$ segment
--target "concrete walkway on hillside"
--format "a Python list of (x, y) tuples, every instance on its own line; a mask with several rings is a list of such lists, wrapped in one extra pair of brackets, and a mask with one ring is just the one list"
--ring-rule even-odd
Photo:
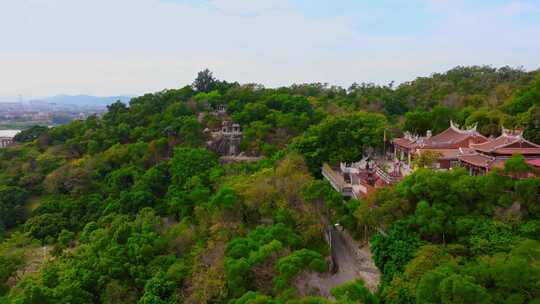
[(333, 228), (334, 233), (332, 239), (334, 259), (337, 265), (337, 271), (335, 274), (327, 273), (322, 274), (313, 272), (305, 273), (299, 276), (295, 283), (299, 291), (302, 296), (311, 295), (317, 295), (325, 297), (330, 297), (330, 290), (335, 287), (360, 278), (371, 291), (376, 291), (381, 276), (379, 271), (372, 261), (368, 244), (362, 247), (346, 232), (341, 232)]

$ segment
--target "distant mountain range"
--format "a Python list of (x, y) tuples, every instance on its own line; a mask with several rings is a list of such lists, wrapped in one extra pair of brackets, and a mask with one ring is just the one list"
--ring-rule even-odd
[(56, 95), (56, 96), (40, 98), (36, 99), (29, 100), (28, 102), (33, 103), (44, 103), (60, 105), (92, 106), (106, 106), (115, 102), (119, 100), (127, 104), (133, 96), (112, 96), (102, 97), (87, 95)]

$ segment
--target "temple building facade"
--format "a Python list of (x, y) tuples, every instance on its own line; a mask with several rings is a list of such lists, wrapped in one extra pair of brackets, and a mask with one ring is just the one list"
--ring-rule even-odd
[(345, 197), (358, 199), (366, 196), (375, 189), (398, 183), (403, 177), (398, 163), (392, 166), (383, 165), (370, 157), (366, 157), (355, 163), (340, 163), (339, 167), (333, 167), (328, 164), (323, 164), (322, 171), (323, 177), (330, 182), (331, 186)]
[(221, 128), (211, 132), (211, 140), (207, 142), (207, 147), (221, 156), (232, 156), (240, 154), (240, 143), (243, 137), (242, 129), (239, 124), (228, 120), (223, 120)]
[(531, 142), (523, 138), (523, 130), (511, 130), (503, 128), (500, 136), (496, 138), (483, 143), (470, 145), (472, 152), (460, 153), (458, 157), (460, 164), (470, 170), (471, 174), (475, 175), (480, 174), (484, 174), (495, 168), (503, 168), (505, 160), (516, 154), (523, 155), (529, 162), (536, 163), (540, 158), (540, 145)]
[(407, 167), (412, 167), (412, 160), (421, 154), (427, 152), (433, 152), (439, 154), (440, 156), (435, 167), (439, 169), (450, 169), (459, 165), (458, 158), (459, 149), (469, 149), (471, 145), (485, 143), (489, 141), (486, 137), (480, 134), (475, 127), (464, 129), (460, 128), (452, 122), (450, 122), (450, 127), (444, 131), (436, 135), (432, 136), (431, 131), (427, 132), (426, 136), (414, 136), (407, 132), (403, 138), (395, 138), (393, 141), (395, 159), (402, 161)]
[(524, 139), (522, 130), (516, 130), (502, 129), (502, 134), (496, 138), (487, 138), (479, 133), (475, 127), (462, 129), (450, 121), (450, 127), (437, 135), (432, 136), (430, 131), (422, 137), (405, 133), (404, 137), (393, 139), (394, 155), (396, 160), (403, 162), (405, 166), (411, 167), (414, 159), (423, 153), (434, 152), (438, 157), (434, 169), (451, 169), (457, 167), (466, 167), (472, 175), (485, 174), (495, 168), (503, 168), (505, 160), (516, 154), (521, 154), (528, 160), (534, 160), (540, 158), (540, 145), (531, 142)]

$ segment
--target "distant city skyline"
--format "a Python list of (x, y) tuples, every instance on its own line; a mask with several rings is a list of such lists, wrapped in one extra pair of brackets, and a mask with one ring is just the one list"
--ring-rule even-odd
[(78, 98), (85, 99), (97, 99), (118, 98), (124, 100), (138, 96), (136, 95), (120, 95), (112, 96), (114, 95), (103, 96), (83, 94), (76, 94), (72, 95), (64, 94), (55, 94), (57, 95), (45, 96), (32, 96), (26, 97), (21, 95), (17, 96), (0, 96), (0, 103), (23, 103), (35, 101), (44, 101), (55, 102), (55, 100), (62, 100), (60, 99), (73, 100)]
[(20, 94), (26, 99), (64, 94), (84, 94), (98, 96), (137, 95), (190, 84), (200, 69), (209, 68), (220, 79), (245, 83), (258, 83), (271, 87), (310, 82), (325, 82), (346, 87), (355, 82), (398, 83), (463, 65), (522, 66), (527, 70), (540, 69), (540, 1), (482, 0), (475, 1), (455, 0), (388, 0), (378, 1), (356, 0), (268, 0), (264, 1), (242, 0), (22, 0), (0, 2), (0, 100), (17, 99)]

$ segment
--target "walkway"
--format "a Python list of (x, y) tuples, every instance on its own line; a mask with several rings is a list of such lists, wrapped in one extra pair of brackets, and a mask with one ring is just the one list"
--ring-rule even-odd
[(376, 291), (381, 276), (379, 271), (372, 261), (368, 245), (362, 247), (345, 232), (340, 232), (332, 228), (332, 235), (333, 253), (335, 261), (337, 265), (337, 271), (335, 274), (327, 273), (322, 274), (310, 272), (300, 276), (295, 283), (299, 292), (302, 296), (315, 295), (326, 297), (331, 297), (330, 290), (335, 287), (360, 278), (371, 291)]

